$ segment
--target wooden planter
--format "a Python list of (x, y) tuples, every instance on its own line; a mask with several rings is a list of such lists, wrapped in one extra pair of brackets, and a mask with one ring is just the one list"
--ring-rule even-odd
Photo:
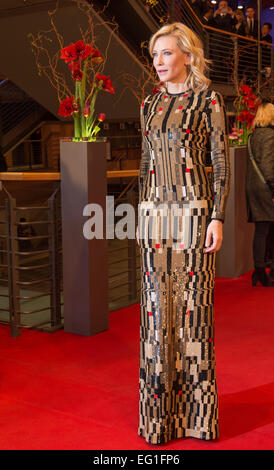
[[(107, 243), (105, 222), (107, 185), (106, 170), (107, 142), (73, 142), (68, 139), (62, 139), (60, 143), (61, 200), (62, 208), (63, 271), (64, 317), (64, 331), (82, 335), (91, 336), (107, 329), (109, 325)], [(99, 204), (103, 210), (104, 218), (104, 232), (103, 239), (88, 239), (84, 237), (83, 228), (89, 217), (83, 215), (84, 206), (92, 203)]]

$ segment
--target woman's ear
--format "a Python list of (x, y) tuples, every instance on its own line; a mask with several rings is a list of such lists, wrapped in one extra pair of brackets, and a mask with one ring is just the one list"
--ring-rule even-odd
[(186, 64), (189, 65), (190, 65), (191, 59), (191, 53), (186, 53)]

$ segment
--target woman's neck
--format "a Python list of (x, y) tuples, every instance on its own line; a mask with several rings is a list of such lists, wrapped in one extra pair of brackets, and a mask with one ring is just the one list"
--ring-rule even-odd
[(188, 87), (186, 85), (186, 78), (184, 81), (180, 82), (167, 82), (166, 85), (167, 91), (170, 93), (180, 93), (186, 91)]

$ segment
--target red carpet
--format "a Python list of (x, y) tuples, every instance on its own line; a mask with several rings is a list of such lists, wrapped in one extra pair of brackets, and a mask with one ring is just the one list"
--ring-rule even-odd
[(215, 441), (203, 441), (192, 438), (173, 440), (167, 445), (156, 446), (147, 444), (137, 433), (138, 419), (139, 318), (139, 305), (111, 313), (109, 330), (92, 337), (84, 337), (63, 332), (52, 334), (23, 330), (21, 337), (14, 339), (9, 336), (9, 327), (0, 326), (0, 352), (1, 356), (0, 377), (0, 449), (126, 449), (274, 449), (274, 288), (252, 287), (250, 279), (251, 272), (237, 279), (216, 278), (215, 298), (217, 375), (220, 407), (220, 438)]

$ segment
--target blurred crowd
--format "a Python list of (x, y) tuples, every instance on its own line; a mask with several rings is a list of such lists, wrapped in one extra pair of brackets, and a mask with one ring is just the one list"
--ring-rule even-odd
[(218, 4), (218, 8), (214, 11), (212, 4), (209, 0), (189, 0), (192, 8), (204, 24), (226, 31), (258, 40), (265, 41), (269, 43), (273, 42), (270, 32), (272, 29), (272, 24), (266, 21), (261, 27), (261, 31), (260, 38), (258, 38), (258, 21), (256, 18), (256, 10), (251, 6), (247, 6), (244, 13), (243, 9), (237, 9), (233, 11), (229, 4), (229, 2), (225, 0), (220, 0)]

